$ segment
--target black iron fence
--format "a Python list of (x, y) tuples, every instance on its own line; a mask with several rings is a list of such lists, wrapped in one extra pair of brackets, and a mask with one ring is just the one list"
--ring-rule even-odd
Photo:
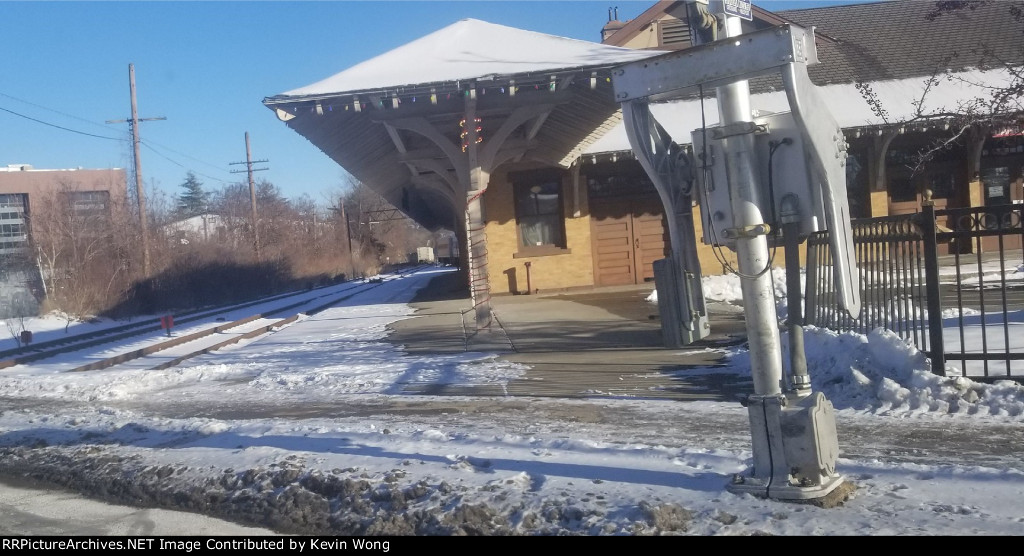
[(956, 366), (964, 376), (983, 381), (1006, 379), (1024, 382), (1024, 271), (1019, 270), (1024, 263), (1024, 205), (1018, 204), (986, 207), (938, 210), (927, 200), (920, 213), (856, 220), (852, 222), (862, 309), (857, 319), (838, 308), (833, 279), (827, 231), (808, 237), (804, 323), (840, 331), (866, 332), (885, 327), (930, 356), (933, 372), (944, 376)]

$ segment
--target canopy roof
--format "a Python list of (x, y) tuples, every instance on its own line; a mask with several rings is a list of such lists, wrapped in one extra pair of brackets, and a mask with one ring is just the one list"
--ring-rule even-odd
[(481, 130), (481, 148), (489, 148), (490, 169), (512, 160), (534, 160), (544, 164), (568, 167), (587, 146), (622, 119), (618, 104), (614, 99), (610, 70), (617, 65), (665, 53), (661, 51), (628, 49), (522, 30), (471, 19), (463, 20), (315, 83), (264, 99), (264, 104), (357, 179), (374, 189), (401, 211), (429, 229), (457, 227), (467, 194), (461, 134), (470, 99)]
[(451, 25), (315, 83), (271, 97), (270, 101), (374, 92), (383, 90), (414, 89), (455, 82), (477, 80), (498, 80), (541, 73), (546, 78), (546, 72), (559, 72), (614, 65), (649, 57), (662, 52), (636, 50), (528, 31), (472, 19), (463, 19)]

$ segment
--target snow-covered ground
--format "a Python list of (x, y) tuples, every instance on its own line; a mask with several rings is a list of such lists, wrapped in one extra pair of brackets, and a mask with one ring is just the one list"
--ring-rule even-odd
[[(846, 503), (830, 508), (731, 493), (725, 486), (752, 464), (746, 409), (732, 402), (646, 400), (599, 397), (583, 400), (411, 396), (396, 386), (411, 380), (464, 384), (501, 382), (522, 376), (526, 369), (500, 361), (494, 354), (407, 355), (386, 340), (388, 323), (412, 316), (408, 302), (441, 268), (405, 276), (386, 276), (380, 287), (270, 333), (164, 370), (103, 370), (68, 374), (39, 364), (0, 370), (0, 476), (17, 477), (26, 473), (95, 498), (136, 508), (105, 506), (112, 517), (88, 530), (95, 534), (123, 534), (126, 519), (148, 534), (216, 534), (281, 533), (395, 535), (517, 534), (648, 535), (1018, 535), (1024, 532), (1024, 388), (1008, 381), (987, 385), (964, 378), (947, 379), (929, 373), (925, 356), (885, 330), (861, 336), (808, 328), (805, 340), (812, 385), (835, 405), (840, 449), (837, 471), (857, 487)], [(82, 514), (59, 514), (59, 494), (9, 489), (0, 501), (0, 534), (69, 534), (82, 530)], [(167, 512), (148, 530), (154, 507), (204, 514), (234, 522), (202, 529)], [(708, 300), (740, 301), (736, 280), (728, 276), (705, 279)], [(749, 374), (748, 353), (736, 348), (722, 352), (726, 365), (700, 372)], [(30, 325), (43, 332), (47, 318)], [(240, 533), (236, 524), (259, 528)]]

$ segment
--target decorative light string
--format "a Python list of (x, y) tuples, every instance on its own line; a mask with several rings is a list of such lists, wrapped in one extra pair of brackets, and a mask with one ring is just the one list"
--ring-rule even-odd
[[(462, 140), (462, 150), (464, 153), (468, 149), (469, 143), (467, 137), (469, 132), (466, 128), (466, 120), (463, 119), (458, 123), (461, 130), (460, 137)], [(482, 143), (483, 138), (480, 134), (482, 130), (482, 119), (478, 117), (474, 119), (476, 125), (475, 128), (476, 138), (475, 143)]]
[[(372, 100), (355, 95), (318, 99), (311, 102), (300, 102), (284, 109), (288, 112), (297, 115), (307, 110), (319, 116), (339, 110), (345, 111), (362, 112), (372, 105), (379, 109), (387, 109), (396, 110), (407, 104), (416, 104), (428, 102), (433, 106), (441, 102), (465, 98), (476, 98), (478, 94), (483, 95), (498, 93), (512, 97), (525, 90), (557, 92), (560, 76), (550, 75), (538, 80), (538, 76), (525, 83), (510, 79), (505, 83), (486, 81), (489, 86), (481, 86), (483, 82), (477, 81), (468, 84), (456, 82), (454, 87), (446, 89), (435, 87), (413, 87), (382, 91), (378, 94), (364, 95)], [(611, 84), (611, 78), (607, 76), (599, 78), (596, 72), (592, 72), (582, 79), (589, 79), (589, 89), (596, 89), (599, 83)]]

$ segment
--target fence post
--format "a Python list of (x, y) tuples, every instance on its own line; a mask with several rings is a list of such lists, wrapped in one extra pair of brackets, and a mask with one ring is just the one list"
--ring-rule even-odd
[(931, 191), (926, 189), (922, 203), (922, 210), (919, 223), (921, 227), (924, 247), (926, 291), (928, 315), (929, 341), (929, 353), (932, 366), (932, 372), (941, 376), (946, 376), (945, 369), (945, 356), (943, 334), (943, 326), (940, 285), (939, 276), (937, 230), (934, 204)]

